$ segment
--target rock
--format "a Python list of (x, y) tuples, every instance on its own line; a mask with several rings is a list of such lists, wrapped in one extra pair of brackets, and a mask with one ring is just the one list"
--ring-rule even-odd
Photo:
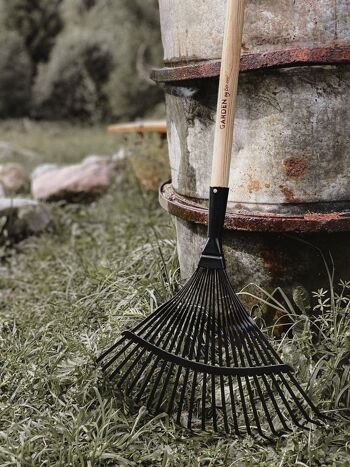
[(4, 199), (0, 199), (0, 217), (5, 216), (6, 216), (14, 211), (18, 211), (22, 208), (35, 207), (39, 205), (40, 204), (36, 201), (28, 199), (16, 198), (2, 198)]
[(90, 163), (84, 163), (57, 168), (44, 172), (38, 175), (32, 180), (31, 191), (34, 198), (38, 200), (81, 200), (91, 198), (101, 194), (108, 188), (109, 180), (111, 169), (108, 164), (102, 163), (92, 162)]
[(27, 182), (27, 177), (23, 167), (19, 164), (11, 163), (0, 165), (0, 183), (4, 189), (6, 193), (18, 193), (22, 189), (23, 189)]
[(28, 159), (36, 159), (42, 156), (30, 150), (18, 147), (10, 143), (2, 141), (0, 141), (0, 159), (12, 158), (17, 156), (22, 157)]
[(36, 236), (48, 231), (53, 227), (53, 220), (48, 208), (42, 205), (38, 205), (40, 206), (33, 208), (33, 207), (20, 210), (18, 218), (18, 227), (22, 228), (18, 229), (20, 234), (27, 236)]
[(29, 179), (33, 180), (37, 177), (45, 173), (55, 169), (59, 168), (59, 165), (55, 164), (44, 164), (37, 166), (32, 172)]
[(113, 161), (111, 156), (95, 155), (89, 155), (83, 159), (82, 163), (83, 165), (95, 163), (108, 164), (112, 164)]
[(8, 143), (0, 141), (0, 158), (8, 158), (13, 156), (14, 154), (14, 150), (13, 146)]
[(8, 240), (12, 242), (18, 242), (32, 236), (38, 236), (53, 229), (54, 224), (50, 213), (46, 207), (39, 204), (37, 207), (24, 208), (18, 211), (14, 214), (8, 217), (3, 230), (6, 232)]
[(24, 199), (6, 199), (0, 200), (0, 217), (6, 218), (2, 225), (2, 235), (6, 237), (8, 243), (15, 243), (31, 236), (37, 236), (52, 229), (54, 224), (52, 217), (48, 209), (44, 206), (35, 201)]
[(125, 148), (121, 148), (119, 151), (112, 156), (112, 161), (117, 164), (124, 164), (125, 162), (131, 154), (130, 150), (126, 150)]
[(89, 155), (83, 159), (82, 163), (84, 164), (97, 163), (105, 163), (113, 165), (113, 167), (123, 167), (128, 156), (127, 151), (123, 148), (121, 148), (117, 153), (111, 156), (103, 155)]

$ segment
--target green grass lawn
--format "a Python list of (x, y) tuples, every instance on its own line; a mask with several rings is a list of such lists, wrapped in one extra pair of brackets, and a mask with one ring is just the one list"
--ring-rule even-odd
[(85, 156), (93, 154), (106, 155), (113, 155), (123, 142), (123, 136), (119, 135), (111, 135), (107, 133), (106, 126), (80, 126), (76, 124), (67, 122), (51, 123), (53, 122), (38, 122), (25, 119), (23, 120), (8, 120), (0, 121), (0, 142), (5, 142), (9, 143), (15, 147), (23, 148), (32, 151), (37, 154), (36, 158), (21, 157), (15, 155), (15, 161), (21, 163), (29, 170), (33, 168), (40, 163), (53, 162), (58, 164), (65, 163), (73, 163), (81, 161)]
[[(349, 420), (350, 396), (350, 347), (349, 284), (344, 284), (337, 296), (319, 294), (315, 301), (320, 305), (313, 313), (288, 310), (294, 325), (294, 337), (283, 341), (284, 355), (296, 368), (300, 380), (321, 409), (338, 414), (336, 423), (310, 431), (296, 430), (272, 444), (249, 438), (241, 439), (204, 433), (192, 434), (178, 427), (165, 415), (152, 418), (145, 408), (132, 408), (113, 385), (108, 384), (94, 362), (101, 351), (114, 342), (120, 332), (136, 319), (145, 316), (163, 301), (171, 296), (179, 281), (175, 234), (172, 220), (159, 208), (156, 195), (142, 192), (131, 171), (127, 169), (123, 180), (113, 184), (106, 195), (89, 205), (73, 205), (53, 204), (49, 206), (56, 221), (55, 233), (27, 240), (10, 249), (3, 250), (0, 275), (0, 466), (7, 466), (233, 466), (350, 466), (350, 424)], [(104, 129), (72, 128), (68, 125), (32, 124), (33, 134), (22, 133), (23, 123), (8, 122), (0, 125), (2, 132), (0, 140), (13, 142), (43, 154), (41, 162), (78, 160), (90, 153), (113, 154), (122, 142), (106, 135)]]

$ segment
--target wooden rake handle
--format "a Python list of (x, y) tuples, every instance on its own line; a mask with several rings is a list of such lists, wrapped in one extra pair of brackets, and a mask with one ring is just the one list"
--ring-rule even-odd
[(244, 19), (245, 0), (227, 0), (227, 8), (223, 50), (220, 76), (217, 113), (215, 131), (211, 187), (229, 187), (229, 180), (233, 140), (233, 132), (236, 107), (238, 82), (239, 76), (242, 38)]

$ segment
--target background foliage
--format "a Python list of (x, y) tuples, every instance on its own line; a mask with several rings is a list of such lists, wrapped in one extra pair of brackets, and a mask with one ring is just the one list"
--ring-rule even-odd
[(1, 39), (0, 58), (1, 75), (0, 80), (0, 117), (27, 116), (50, 119), (74, 118), (96, 121), (109, 118), (120, 119), (133, 119), (158, 110), (153, 110), (162, 99), (161, 91), (148, 79), (149, 66), (160, 64), (162, 54), (159, 27), (159, 17), (155, 0), (79, 0), (0, 0), (0, 35)]

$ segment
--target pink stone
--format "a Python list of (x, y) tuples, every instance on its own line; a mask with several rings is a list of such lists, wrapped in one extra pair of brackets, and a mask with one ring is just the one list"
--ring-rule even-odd
[(77, 164), (53, 169), (38, 175), (32, 180), (31, 191), (34, 198), (38, 200), (65, 199), (69, 199), (76, 196), (83, 197), (89, 197), (103, 193), (108, 187), (109, 181), (109, 177), (111, 169), (107, 164), (94, 162), (87, 164)]

